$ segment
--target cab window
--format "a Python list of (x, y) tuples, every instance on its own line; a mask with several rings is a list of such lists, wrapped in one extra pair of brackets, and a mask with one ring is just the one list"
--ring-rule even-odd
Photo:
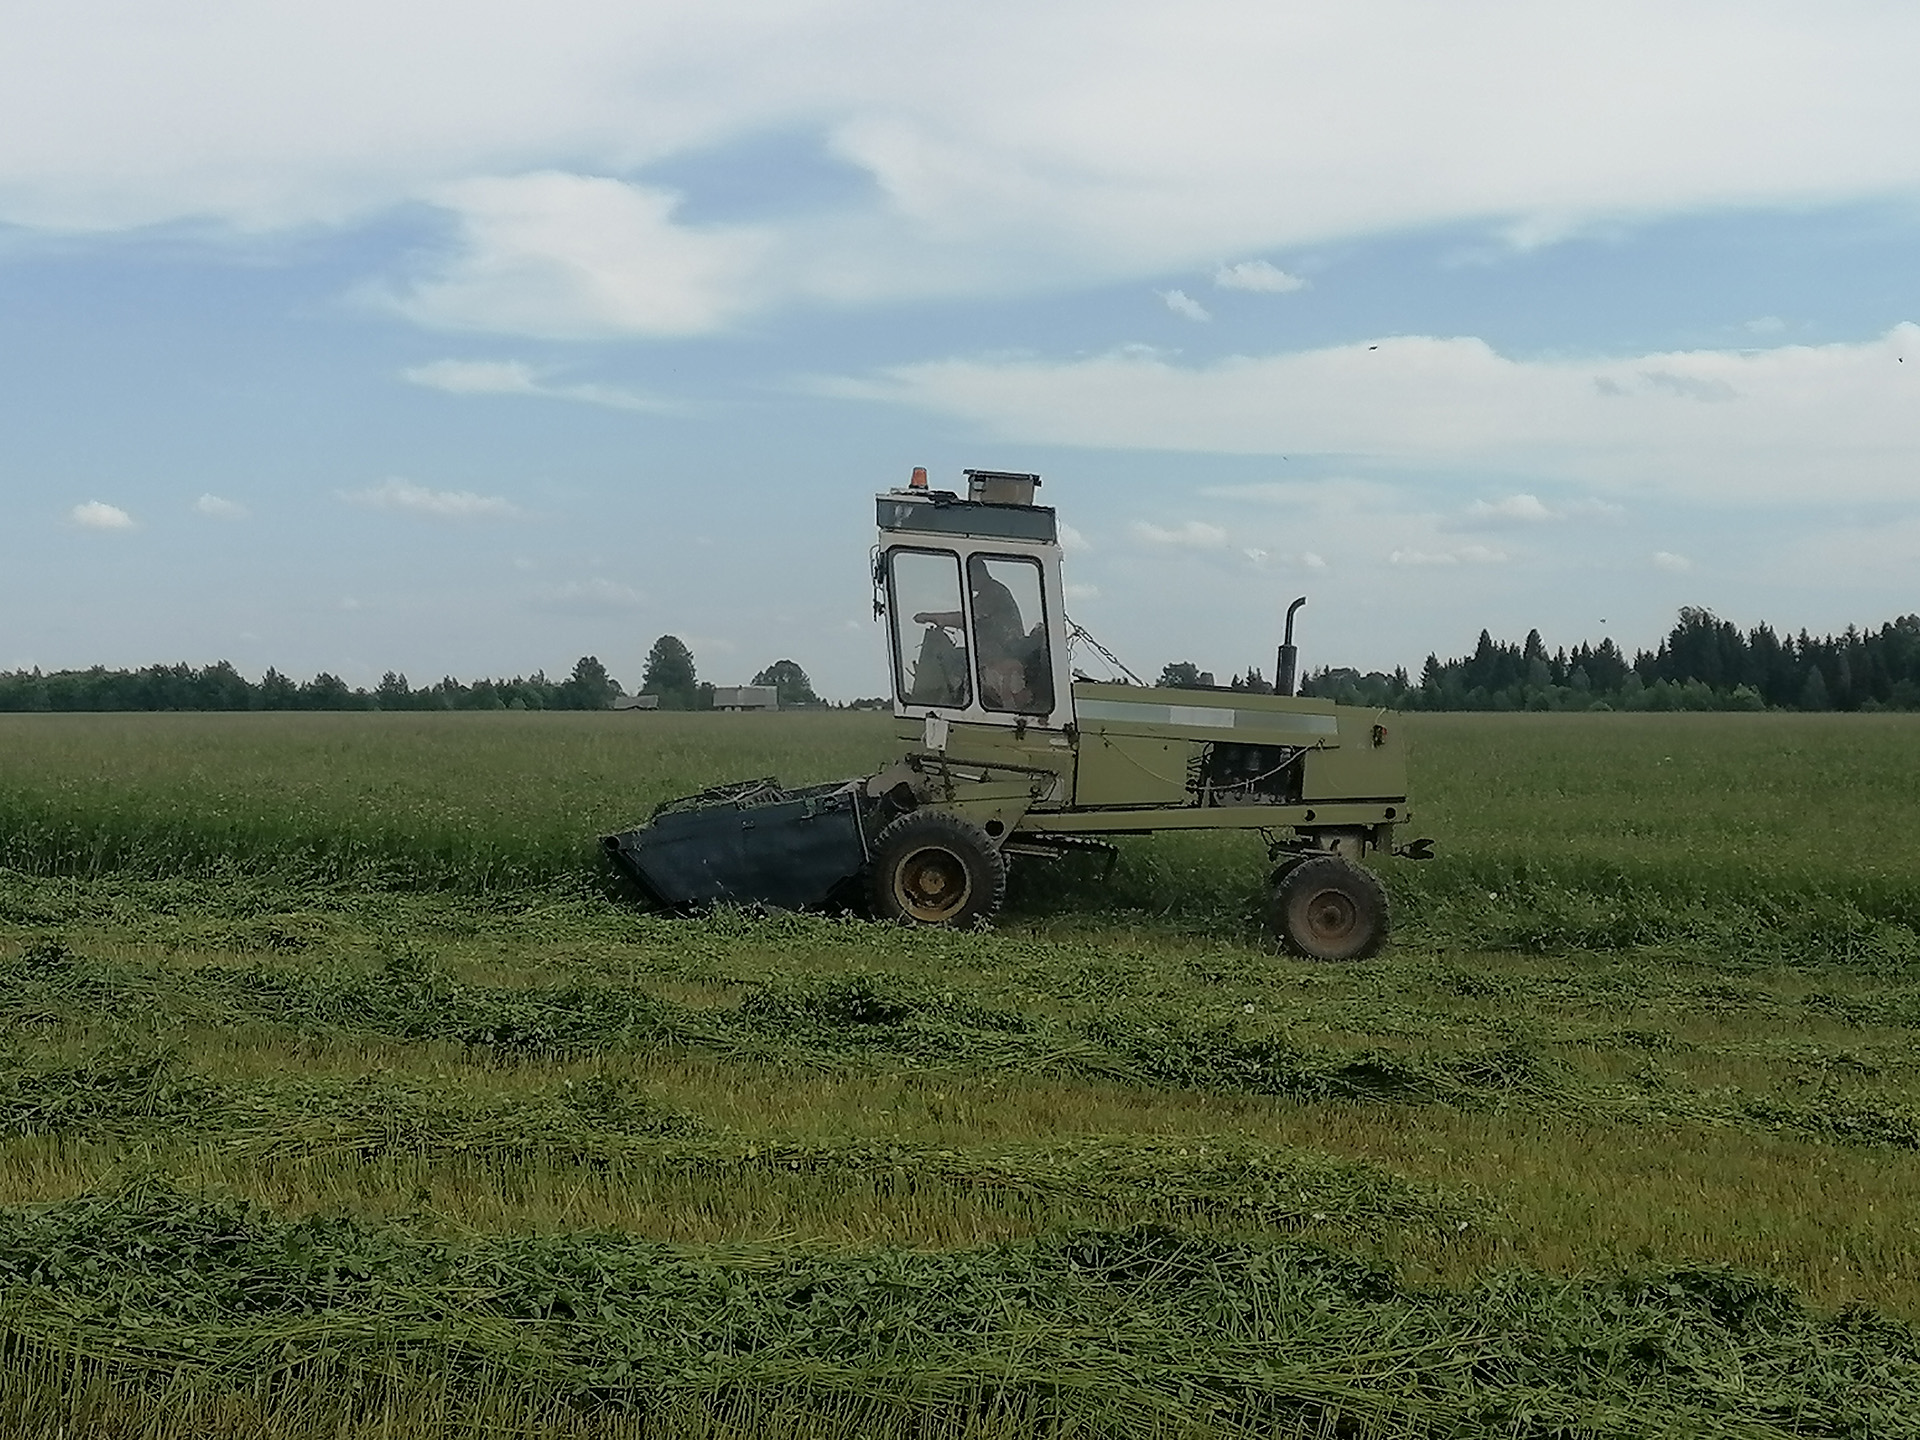
[(888, 554), (888, 602), (892, 622), (896, 693), (901, 703), (918, 706), (966, 707), (971, 696), (959, 557), (954, 552), (896, 548)]
[(982, 707), (989, 710), (1045, 716), (1053, 709), (1052, 666), (1044, 608), (1040, 564), (1032, 558), (976, 555), (968, 561), (968, 584), (972, 614), (972, 631)]

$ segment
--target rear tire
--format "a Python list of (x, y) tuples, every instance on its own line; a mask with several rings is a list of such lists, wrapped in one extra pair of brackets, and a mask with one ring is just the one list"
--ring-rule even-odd
[(875, 916), (913, 925), (967, 928), (991, 921), (1004, 901), (1007, 879), (1007, 860), (978, 825), (950, 813), (920, 810), (888, 823), (875, 840), (869, 877), (869, 896)]
[(1268, 912), (1269, 927), (1283, 948), (1304, 958), (1333, 961), (1373, 957), (1386, 944), (1391, 928), (1387, 896), (1378, 879), (1367, 870), (1337, 855), (1324, 855), (1307, 858), (1287, 869), (1274, 886)]

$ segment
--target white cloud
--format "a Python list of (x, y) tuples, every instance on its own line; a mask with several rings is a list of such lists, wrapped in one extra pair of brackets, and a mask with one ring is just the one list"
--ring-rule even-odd
[[(1908, 61), (1920, 48), (1920, 10), (1894, 5), (1785, 6), (1578, 0), (1522, 12), (1496, 0), (1368, 0), (1313, 10), (1241, 0), (1174, 8), (986, 0), (963, 11), (858, 0), (726, 0), (709, 4), (555, 0), (535, 11), (500, 0), (342, 0), (321, 9), (274, 0), (212, 12), (194, 0), (71, 0), (60, 6), (12, 6), (0, 60), (0, 222), (54, 230), (113, 230), (180, 222), (259, 231), (354, 222), (412, 202), (441, 207), (462, 231), (457, 248), (399, 298), (424, 323), (545, 335), (698, 334), (791, 299), (1015, 291), (1178, 272), (1219, 258), (1436, 224), (1472, 222), (1522, 245), (1545, 243), (1603, 219), (1909, 196), (1920, 186), (1920, 94)], [(617, 179), (751, 135), (805, 134), (872, 183), (833, 209), (778, 218), (761, 229), (680, 224), (664, 190)]]
[(1469, 507), (1468, 514), (1473, 518), (1500, 521), (1537, 522), (1553, 519), (1555, 514), (1533, 494), (1520, 493), (1492, 502), (1477, 500)]
[(1212, 318), (1211, 313), (1203, 306), (1179, 289), (1157, 292), (1170, 311), (1187, 319), (1198, 322), (1205, 322)]
[[(1707, 403), (1727, 402), (1741, 398), (1741, 392), (1726, 378), (1694, 374), (1679, 374), (1660, 369), (1647, 369), (1639, 372), (1637, 379), (1641, 385), (1652, 389), (1663, 390), (1684, 398)], [(1599, 385), (1601, 393), (1614, 396), (1631, 394), (1631, 382), (1601, 376), (1604, 383)]]
[(1065, 521), (1060, 521), (1058, 529), (1060, 542), (1064, 551), (1071, 554), (1082, 554), (1091, 552), (1094, 548), (1081, 531)]
[(1219, 267), (1214, 274), (1214, 282), (1217, 287), (1265, 293), (1288, 293), (1304, 288), (1307, 283), (1303, 278), (1284, 271), (1263, 260), (1253, 260)]
[(1656, 568), (1671, 573), (1686, 573), (1692, 569), (1692, 563), (1687, 557), (1671, 552), (1662, 550), (1654, 553), (1651, 558), (1651, 562)]
[(1086, 583), (1067, 583), (1065, 587), (1066, 598), (1071, 601), (1089, 601), (1099, 598), (1101, 591), (1099, 586)]
[(119, 507), (96, 500), (89, 501), (73, 506), (69, 513), (70, 522), (85, 528), (104, 530), (126, 530), (135, 528), (136, 522), (127, 511)]
[(249, 230), (337, 223), (421, 197), (448, 181), (538, 168), (559, 157), (591, 156), (596, 165), (619, 171), (817, 106), (824, 77), (794, 52), (833, 18), (787, 0), (734, 0), (711, 7), (621, 4), (616, 0), (551, 0), (537, 15), (504, 0), (341, 1), (323, 11), (275, 0), (212, 14), (199, 0), (156, 0), (132, 13), (112, 0), (74, 0), (60, 12), (20, 10), (8, 14), (8, 44), (0, 53), (0, 213), (19, 223), (66, 229), (110, 229), (212, 218)]
[(723, 329), (758, 303), (759, 274), (771, 237), (748, 227), (691, 228), (674, 223), (677, 196), (608, 178), (544, 172), (501, 178), (472, 179), (444, 186), (435, 198), (460, 218), (460, 247), (388, 301), (405, 316), (430, 327), (507, 333), (559, 339), (599, 338), (623, 335), (691, 336)]
[[(1392, 485), (1349, 476), (1204, 487), (1201, 496), (1248, 505), (1249, 515), (1234, 528), (1261, 543), (1247, 553), (1276, 555), (1288, 565), (1316, 573), (1337, 568), (1354, 575), (1387, 567), (1495, 567), (1521, 559), (1504, 547), (1458, 535), (1461, 523), (1413, 485)], [(1497, 510), (1531, 513), (1531, 507), (1497, 503)], [(1314, 537), (1312, 549), (1289, 549), (1303, 536)], [(1556, 520), (1572, 512), (1574, 505), (1555, 507), (1550, 512)], [(1473, 524), (1521, 524), (1526, 521), (1480, 522)]]
[(1426, 551), (1414, 549), (1393, 549), (1388, 556), (1389, 563), (1395, 565), (1422, 566), (1449, 566), (1465, 564), (1485, 565), (1503, 563), (1510, 558), (1506, 553), (1483, 545), (1472, 544), (1439, 551)]
[[(1496, 233), (1504, 246), (1511, 251), (1527, 254), (1559, 244), (1596, 230), (1603, 232), (1612, 227), (1579, 210), (1556, 207), (1532, 211), (1499, 226)], [(1483, 254), (1482, 258), (1493, 258)]]
[(1775, 335), (1785, 329), (1785, 322), (1777, 316), (1767, 315), (1747, 321), (1742, 328), (1755, 335)]
[(1216, 525), (1196, 520), (1188, 520), (1176, 527), (1162, 527), (1146, 522), (1135, 521), (1130, 528), (1137, 538), (1150, 544), (1204, 550), (1218, 550), (1229, 546), (1229, 536), (1226, 530)]
[[(1473, 467), (1534, 474), (1571, 487), (1726, 500), (1913, 499), (1917, 488), (1913, 458), (1920, 450), (1920, 367), (1901, 358), (1920, 354), (1920, 325), (1902, 323), (1879, 339), (1830, 345), (1677, 352), (1619, 358), (1508, 358), (1479, 339), (1415, 336), (1184, 366), (1160, 355), (1126, 351), (1071, 361), (950, 359), (900, 366), (870, 381), (842, 383), (841, 391), (974, 420), (998, 438), (1030, 443), (1251, 454), (1332, 453), (1366, 458), (1375, 473)], [(1250, 486), (1238, 493), (1284, 495), (1285, 488)]]
[(467, 361), (445, 359), (401, 370), (401, 378), (410, 383), (458, 395), (481, 394), (513, 394), (536, 395), (542, 393), (536, 371), (529, 365), (515, 361)]
[(402, 370), (400, 377), (410, 383), (456, 395), (519, 395), (577, 401), (627, 410), (657, 413), (675, 412), (683, 408), (679, 403), (620, 388), (590, 383), (553, 383), (545, 378), (545, 372), (519, 361), (469, 361), (445, 359)]
[(520, 509), (502, 497), (484, 496), (468, 491), (434, 490), (395, 476), (377, 487), (342, 494), (341, 498), (350, 503), (374, 509), (414, 513), (442, 519), (516, 519), (522, 516)]
[(1624, 507), (1616, 503), (1589, 497), (1565, 503), (1558, 508), (1557, 514), (1560, 518), (1598, 520), (1616, 520), (1626, 513)]
[(646, 596), (629, 585), (599, 577), (544, 587), (535, 593), (531, 601), (534, 608), (553, 613), (583, 615), (625, 614), (643, 608)]
[(1605, 520), (1618, 519), (1624, 512), (1621, 505), (1589, 497), (1549, 505), (1531, 493), (1516, 493), (1494, 501), (1476, 500), (1467, 507), (1459, 523), (1467, 528), (1494, 528), (1510, 526), (1529, 526), (1555, 522)]
[(211, 518), (227, 520), (244, 519), (249, 513), (246, 507), (238, 503), (210, 493), (203, 493), (195, 502), (193, 508), (200, 515)]
[(1400, 488), (1377, 481), (1343, 475), (1298, 481), (1278, 481), (1203, 487), (1199, 493), (1204, 497), (1297, 511), (1310, 511), (1321, 514), (1351, 513), (1404, 507), (1406, 497)]

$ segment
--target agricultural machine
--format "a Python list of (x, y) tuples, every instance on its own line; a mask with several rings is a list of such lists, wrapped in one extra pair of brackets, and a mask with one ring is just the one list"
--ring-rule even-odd
[(1395, 848), (1393, 834), (1410, 819), (1404, 747), (1382, 713), (1295, 695), (1294, 606), (1289, 608), (1273, 693), (1091, 681), (1073, 672), (1068, 640), (1086, 638), (1069, 624), (1063, 607), (1062, 554), (1054, 509), (1034, 503), (1039, 476), (969, 469), (967, 495), (932, 489), (919, 469), (908, 487), (878, 495), (874, 612), (886, 622), (900, 759), (874, 775), (794, 789), (766, 779), (723, 785), (659, 806), (647, 824), (603, 839), (613, 859), (657, 905), (678, 910), (731, 901), (792, 909), (857, 908), (906, 924), (965, 927), (990, 921), (1004, 901), (1009, 862), (1113, 850), (1103, 836), (1228, 829), (1259, 833), (1272, 863), (1267, 921), (1277, 939), (1296, 954), (1332, 960), (1371, 956), (1389, 936), (1387, 896), (1361, 861), (1370, 852), (1426, 858), (1430, 840)]

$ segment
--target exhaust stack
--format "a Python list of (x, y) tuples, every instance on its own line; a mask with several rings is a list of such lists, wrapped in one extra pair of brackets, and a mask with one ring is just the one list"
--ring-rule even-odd
[(1293, 639), (1295, 614), (1307, 601), (1307, 597), (1303, 596), (1293, 601), (1286, 612), (1283, 641), (1278, 651), (1275, 680), (1275, 693), (1279, 695), (1292, 696), (1295, 692), (1297, 672), (1298, 651)]

